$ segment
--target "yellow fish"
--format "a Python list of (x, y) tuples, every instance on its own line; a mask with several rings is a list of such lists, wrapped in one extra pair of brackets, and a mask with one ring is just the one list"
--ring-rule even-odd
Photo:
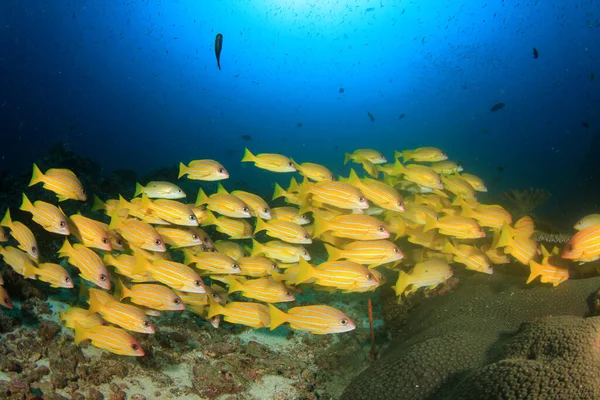
[(12, 269), (20, 275), (27, 279), (35, 279), (35, 275), (36, 269), (30, 258), (27, 254), (18, 249), (11, 246), (5, 247), (0, 247), (0, 255), (2, 255), (5, 263), (9, 265)]
[(62, 312), (59, 313), (59, 321), (70, 329), (74, 329), (77, 324), (81, 326), (83, 329), (87, 329), (96, 326), (104, 325), (105, 323), (98, 315), (94, 314), (90, 314), (88, 310), (82, 308), (76, 307), (71, 307)]
[(474, 175), (466, 173), (462, 173), (464, 174), (457, 175), (459, 176), (464, 180), (468, 182), (473, 188), (475, 190), (479, 192), (488, 192), (487, 188), (482, 179)]
[(75, 174), (71, 171), (67, 169), (50, 169), (46, 171), (46, 175), (42, 173), (35, 163), (33, 165), (33, 172), (29, 187), (41, 182), (42, 182), (44, 188), (53, 192), (57, 195), (59, 201), (70, 199), (82, 201), (86, 201), (87, 197), (81, 183)]
[(311, 163), (307, 162), (300, 164), (296, 163), (292, 160), (296, 169), (304, 176), (308, 179), (316, 182), (327, 181), (331, 181), (335, 180), (335, 176), (325, 167), (319, 164)]
[(140, 183), (136, 183), (136, 189), (134, 195), (136, 197), (144, 194), (153, 199), (157, 198), (164, 199), (170, 199), (172, 200), (184, 198), (186, 197), (186, 193), (180, 188), (176, 185), (172, 183), (163, 181), (151, 181), (145, 186), (141, 185)]
[(531, 259), (529, 263), (530, 269), (530, 274), (526, 283), (528, 284), (530, 283), (539, 276), (542, 283), (552, 283), (553, 286), (557, 286), (561, 283), (569, 279), (569, 270), (565, 268), (561, 268), (553, 266), (549, 264), (544, 263), (540, 264), (532, 260)]
[(150, 211), (159, 218), (172, 224), (187, 226), (198, 226), (198, 221), (194, 212), (185, 204), (174, 200), (162, 199), (151, 200), (144, 194), (140, 203), (140, 208), (144, 210)]
[(290, 302), (295, 300), (295, 297), (290, 290), (283, 283), (274, 281), (274, 280), (268, 277), (249, 280), (242, 282), (232, 277), (229, 280), (229, 288), (228, 293), (241, 292), (243, 296), (252, 299), (267, 303), (286, 302)]
[(272, 241), (262, 244), (253, 239), (253, 242), (251, 256), (264, 255), (268, 258), (278, 260), (284, 263), (291, 263), (298, 262), (300, 258), (304, 258), (305, 260), (310, 261), (311, 257), (307, 250), (301, 246), (289, 244), (281, 241)]
[(473, 219), (461, 216), (455, 216), (447, 215), (436, 219), (426, 216), (426, 223), (424, 227), (424, 233), (433, 229), (437, 229), (440, 234), (457, 238), (458, 239), (469, 239), (482, 238), (486, 236), (485, 232), (477, 222)]
[(280, 325), (287, 322), (292, 329), (307, 331), (316, 334), (342, 333), (350, 331), (355, 329), (356, 325), (348, 316), (338, 309), (326, 305), (304, 306), (290, 308), (286, 313), (269, 304), (270, 325), (270, 329), (273, 330)]
[(309, 244), (313, 242), (306, 230), (301, 226), (292, 222), (289, 222), (276, 219), (265, 221), (259, 218), (256, 223), (254, 234), (264, 230), (268, 236), (278, 239), (288, 243), (301, 244)]
[(0, 305), (1, 305), (9, 309), (13, 309), (13, 304), (11, 299), (4, 287), (0, 286)]
[(8, 237), (3, 227), (1, 225), (0, 228), (0, 242), (3, 242), (8, 241)]
[(186, 308), (181, 298), (170, 289), (165, 286), (154, 284), (140, 284), (132, 285), (129, 289), (124, 285), (121, 280), (116, 280), (121, 289), (120, 301), (126, 298), (129, 298), (131, 302), (140, 306), (147, 307), (156, 310), (182, 310)]
[(87, 311), (91, 314), (96, 313), (100, 314), (103, 319), (120, 327), (127, 330), (142, 333), (150, 334), (155, 332), (154, 326), (145, 313), (139, 308), (133, 305), (121, 303), (114, 298), (108, 301), (103, 297), (97, 295), (96, 289), (90, 289), (89, 310)]
[(104, 349), (116, 354), (135, 356), (139, 357), (145, 354), (139, 343), (130, 335), (126, 331), (122, 329), (110, 326), (104, 326), (100, 325), (87, 328), (83, 328), (80, 324), (76, 324), (75, 328), (75, 336), (74, 343), (78, 344), (86, 339), (90, 339), (93, 346)]
[(84, 279), (95, 284), (96, 285), (109, 291), (111, 287), (109, 272), (102, 260), (94, 251), (80, 244), (71, 245), (67, 239), (58, 252), (60, 257), (67, 257), (70, 264), (76, 267), (80, 272), (80, 276)]
[(244, 162), (253, 162), (257, 168), (259, 168), (274, 172), (295, 172), (296, 169), (291, 159), (285, 156), (279, 154), (263, 153), (255, 156), (246, 148), (244, 152), (244, 155), (241, 161)]
[(250, 257), (243, 257), (238, 260), (242, 275), (252, 277), (265, 277), (270, 275), (275, 272), (279, 272), (279, 268), (277, 263), (265, 257), (257, 256), (252, 256)]
[(112, 251), (112, 246), (109, 233), (104, 224), (79, 214), (69, 216), (69, 218), (73, 226), (73, 234), (86, 246), (108, 251)]
[(394, 176), (403, 175), (404, 179), (414, 183), (422, 187), (433, 189), (444, 189), (444, 185), (441, 176), (431, 168), (423, 165), (414, 164), (404, 165), (397, 161), (394, 165)]
[(211, 211), (207, 211), (206, 216), (202, 224), (204, 226), (215, 225), (217, 231), (226, 234), (231, 239), (247, 239), (253, 237), (253, 232), (252, 227), (245, 219), (237, 219), (221, 216), (217, 218)]
[(28, 227), (20, 222), (11, 220), (10, 209), (7, 209), (6, 213), (0, 224), (1, 226), (8, 227), (11, 235), (19, 244), (19, 248), (27, 253), (33, 260), (37, 261), (39, 256), (39, 249), (34, 235)]
[(600, 214), (591, 214), (586, 216), (581, 219), (574, 225), (574, 229), (579, 230), (592, 226), (600, 226)]
[(388, 210), (400, 212), (404, 212), (405, 210), (403, 198), (396, 189), (380, 181), (366, 178), (361, 180), (353, 169), (352, 168), (347, 182), (359, 189), (369, 201), (376, 205)]
[(476, 200), (475, 190), (469, 183), (460, 176), (456, 175), (448, 175), (441, 178), (444, 186), (444, 189), (458, 197), (468, 200)]
[(110, 254), (111, 253), (106, 253), (103, 258), (104, 263), (108, 266), (113, 266), (118, 274), (124, 276), (129, 277), (134, 282), (146, 282), (154, 280), (148, 271), (141, 274), (133, 274), (136, 267), (136, 257), (132, 255), (124, 254), (120, 254), (116, 257)]
[(74, 286), (72, 279), (66, 270), (60, 265), (53, 263), (42, 263), (35, 269), (35, 273), (37, 276), (37, 280), (48, 283), (54, 288), (73, 288)]
[(207, 209), (225, 216), (235, 218), (251, 218), (250, 208), (244, 201), (237, 197), (228, 193), (220, 184), (216, 193), (208, 197), (200, 187), (196, 203), (196, 205), (202, 205), (206, 204)]
[(427, 232), (423, 232), (423, 227), (419, 226), (418, 228), (411, 228), (407, 227), (406, 233), (408, 236), (407, 240), (411, 243), (415, 244), (420, 245), (429, 249), (440, 251), (444, 248), (445, 239), (437, 234), (437, 232), (431, 231)]
[(136, 255), (136, 265), (133, 274), (142, 274), (145, 272), (149, 272), (153, 279), (168, 286), (173, 289), (185, 292), (189, 292), (202, 293), (206, 292), (204, 284), (198, 273), (188, 266), (183, 264), (167, 260), (156, 260), (151, 262), (145, 259), (141, 255)]
[(403, 252), (392, 242), (387, 240), (377, 240), (373, 241), (354, 241), (347, 244), (341, 250), (325, 243), (325, 248), (328, 254), (328, 261), (333, 261), (343, 259), (355, 262), (362, 265), (366, 265), (370, 268), (374, 268), (378, 266), (392, 262), (401, 260), (404, 256)]
[(443, 161), (437, 162), (432, 165), (432, 167), (437, 173), (441, 175), (445, 175), (456, 174), (463, 171), (463, 167), (452, 161), (445, 160)]
[(395, 158), (401, 157), (405, 163), (410, 160), (417, 162), (434, 162), (443, 161), (448, 159), (447, 155), (441, 150), (437, 148), (433, 147), (424, 147), (411, 150), (405, 150), (401, 152), (395, 151)]
[(593, 225), (578, 231), (565, 246), (562, 253), (562, 258), (580, 262), (581, 263), (594, 261), (600, 259), (600, 226)]
[(297, 192), (292, 192), (291, 190), (287, 190), (287, 191), (281, 187), (278, 183), (275, 183), (274, 188), (274, 192), (271, 200), (275, 200), (281, 197), (285, 198), (287, 203), (290, 204), (299, 205), (300, 203), (299, 196)]
[(211, 300), (208, 315), (208, 319), (220, 314), (224, 316), (225, 321), (236, 324), (239, 324), (251, 327), (256, 329), (265, 327), (269, 327), (270, 321), (268, 308), (263, 304), (248, 302), (232, 302), (222, 305)]
[(514, 225), (514, 229), (512, 232), (513, 236), (531, 237), (534, 233), (534, 222), (532, 218), (528, 216), (524, 216), (517, 221)]
[(194, 254), (187, 250), (183, 250), (185, 258), (184, 262), (186, 265), (195, 264), (195, 267), (203, 271), (208, 271), (212, 273), (223, 274), (238, 274), (242, 272), (238, 263), (230, 257), (224, 254), (215, 252), (201, 252)]
[(139, 247), (146, 250), (160, 252), (165, 252), (166, 248), (163, 239), (153, 227), (147, 223), (134, 219), (128, 219), (121, 221), (116, 215), (112, 215), (109, 227), (112, 230), (117, 230), (120, 235), (131, 245)]
[(489, 259), (484, 252), (477, 248), (476, 247), (464, 244), (460, 244), (457, 246), (452, 245), (449, 241), (447, 241), (442, 252), (453, 254), (454, 261), (465, 265), (467, 269), (488, 274), (493, 274), (493, 270)]
[(295, 223), (299, 225), (305, 225), (311, 223), (307, 215), (308, 214), (301, 214), (298, 208), (292, 207), (277, 207), (271, 209), (271, 215), (273, 219), (276, 219)]
[(49, 203), (41, 201), (36, 201), (33, 205), (23, 192), (23, 198), (20, 210), (21, 210), (31, 213), (33, 217), (33, 221), (39, 224), (47, 231), (69, 236), (70, 232), (67, 223), (67, 218), (63, 212), (57, 207)]
[(213, 160), (205, 159), (203, 160), (195, 160), (191, 162), (186, 167), (182, 162), (180, 165), (178, 179), (187, 174), (188, 179), (207, 181), (217, 181), (229, 178), (229, 174), (225, 168), (221, 164)]
[(394, 288), (397, 296), (407, 295), (417, 290), (422, 287), (426, 287), (432, 289), (446, 282), (454, 273), (446, 261), (439, 259), (431, 259), (426, 261), (418, 263), (408, 272), (400, 271), (398, 279)]
[(500, 231), (504, 224), (508, 224), (512, 223), (512, 215), (502, 207), (498, 205), (481, 207), (479, 204), (476, 209), (473, 209), (464, 202), (462, 202), (461, 211), (461, 216), (474, 219), (483, 227), (488, 227)]
[(300, 197), (312, 201), (334, 206), (342, 209), (363, 210), (368, 208), (369, 204), (366, 198), (360, 190), (350, 184), (336, 181), (319, 182), (309, 185), (307, 180), (301, 186)]
[(372, 149), (356, 149), (352, 154), (348, 153), (345, 153), (345, 157), (344, 164), (346, 164), (350, 161), (354, 161), (359, 163), (364, 160), (376, 165), (386, 163), (387, 161), (386, 157), (380, 152)]
[(269, 206), (264, 199), (259, 196), (248, 192), (237, 190), (230, 193), (234, 196), (238, 198), (244, 202), (248, 207), (250, 211), (251, 216), (267, 220), (271, 219), (271, 210)]
[(498, 248), (494, 248), (490, 245), (485, 245), (480, 248), (484, 252), (491, 262), (492, 264), (497, 265), (504, 264), (508, 264), (511, 262), (509, 256), (505, 254), (502, 250)]
[(174, 248), (189, 247), (194, 246), (203, 245), (204, 243), (200, 235), (194, 229), (163, 226), (157, 226), (155, 229), (156, 231), (164, 241), (167, 244)]
[(378, 281), (369, 269), (357, 263), (350, 261), (329, 261), (314, 267), (310, 265), (306, 260), (300, 258), (299, 265), (299, 269), (295, 284), (299, 284), (313, 279), (317, 285), (339, 289), (345, 292), (364, 291), (379, 285)]
[(245, 251), (243, 247), (237, 243), (231, 241), (219, 240), (214, 243), (214, 246), (217, 252), (225, 254), (237, 261), (246, 256), (245, 255)]
[(210, 287), (206, 287), (207, 292), (203, 293), (194, 293), (175, 291), (175, 294), (180, 297), (186, 306), (202, 307), (210, 305), (209, 304), (210, 299), (218, 303), (222, 303), (223, 299), (220, 294)]
[(333, 236), (357, 240), (370, 240), (385, 239), (389, 238), (390, 234), (385, 225), (385, 223), (372, 216), (352, 214), (336, 216), (329, 221), (316, 214), (314, 216), (314, 229), (313, 236), (317, 237), (322, 233), (330, 230)]

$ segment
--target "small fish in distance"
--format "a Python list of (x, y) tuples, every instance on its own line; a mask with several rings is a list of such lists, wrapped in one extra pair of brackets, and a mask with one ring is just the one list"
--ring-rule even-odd
[(372, 113), (369, 112), (371, 111), (367, 111), (369, 117), (372, 123), (373, 122), (374, 122), (375, 119)]
[(505, 103), (498, 103), (494, 105), (490, 108), (491, 113), (499, 110), (505, 107)]
[(535, 48), (533, 48), (533, 57), (534, 59), (538, 59), (539, 55), (539, 53), (537, 49)]
[(215, 52), (217, 63), (219, 70), (221, 70), (220, 61), (220, 57), (222, 49), (223, 39), (223, 35), (219, 33), (219, 34), (216, 35), (215, 44)]

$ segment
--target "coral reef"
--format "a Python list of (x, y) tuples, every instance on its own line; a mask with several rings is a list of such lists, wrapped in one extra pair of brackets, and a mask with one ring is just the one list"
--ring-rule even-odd
[(507, 192), (501, 193), (500, 196), (507, 209), (512, 215), (515, 221), (516, 220), (524, 216), (534, 216), (534, 210), (546, 201), (550, 197), (550, 193), (543, 189), (530, 188), (528, 189), (512, 189)]
[[(514, 343), (519, 343), (519, 335), (515, 336), (522, 323), (529, 322), (551, 315), (575, 315), (579, 320), (590, 313), (589, 300), (600, 284), (600, 277), (583, 280), (569, 280), (552, 291), (540, 286), (525, 287), (520, 277), (498, 273), (493, 275), (473, 275), (463, 280), (459, 288), (442, 297), (433, 298), (423, 303), (409, 314), (406, 324), (391, 333), (395, 338), (388, 348), (383, 351), (386, 355), (353, 380), (341, 398), (347, 400), (367, 399), (371, 400), (397, 398), (400, 392), (403, 399), (442, 398), (455, 390), (467, 390), (468, 380), (480, 374), (485, 374), (490, 365), (500, 362), (495, 368), (499, 368), (503, 365), (501, 361), (506, 355), (516, 354)], [(575, 336), (571, 334), (564, 336), (564, 342), (559, 342), (550, 333), (547, 340), (540, 340), (539, 346), (555, 346), (559, 349), (575, 348), (578, 344), (570, 342)], [(506, 372), (504, 381), (499, 377), (496, 385), (511, 385), (513, 374)], [(569, 392), (582, 395), (568, 398), (588, 398), (590, 387), (586, 386), (579, 392)], [(564, 361), (574, 363), (580, 352), (574, 350)], [(526, 331), (522, 337), (524, 343), (537, 333)], [(526, 386), (515, 386), (521, 394), (528, 390)], [(581, 323), (574, 323), (574, 332), (581, 328)], [(589, 342), (587, 338), (582, 346), (589, 350)], [(576, 390), (571, 382), (562, 384)], [(577, 359), (579, 365), (589, 359)], [(509, 350), (505, 352), (504, 346), (511, 343)], [(385, 313), (398, 313), (393, 308)], [(530, 390), (532, 394), (538, 393), (535, 388)]]

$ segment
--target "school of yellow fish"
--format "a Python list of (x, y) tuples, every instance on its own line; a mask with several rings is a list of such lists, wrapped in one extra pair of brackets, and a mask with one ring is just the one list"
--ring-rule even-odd
[[(87, 293), (89, 308), (71, 307), (59, 315), (62, 323), (75, 331), (75, 344), (87, 339), (95, 346), (121, 355), (142, 356), (145, 352), (130, 332), (152, 334), (157, 329), (150, 318), (164, 311), (189, 310), (207, 319), (216, 328), (222, 316), (225, 322), (272, 330), (287, 322), (291, 328), (321, 334), (348, 332), (356, 327), (352, 319), (336, 308), (324, 305), (297, 306), (284, 311), (272, 304), (293, 301), (300, 285), (309, 284), (318, 289), (347, 292), (371, 292), (386, 282), (380, 266), (399, 271), (394, 288), (399, 300), (422, 288), (435, 289), (452, 277), (451, 263), (461, 264), (467, 269), (491, 275), (494, 266), (515, 260), (531, 269), (527, 284), (538, 278), (555, 286), (568, 279), (570, 270), (560, 263), (561, 258), (585, 263), (600, 259), (600, 214), (588, 215), (575, 225), (577, 232), (561, 253), (557, 247), (549, 251), (532, 239), (534, 224), (529, 216), (512, 223), (512, 215), (501, 206), (478, 203), (475, 193), (488, 191), (480, 177), (465, 173), (438, 148), (426, 147), (396, 153), (391, 163), (377, 150), (361, 149), (346, 155), (345, 162), (360, 164), (366, 175), (362, 178), (352, 169), (348, 177), (336, 179), (326, 166), (308, 162), (300, 164), (282, 154), (254, 154), (246, 149), (241, 161), (253, 163), (257, 168), (278, 173), (299, 173), (303, 178), (300, 184), (293, 176), (287, 190), (276, 184), (272, 200), (288, 204), (272, 208), (260, 195), (238, 190), (228, 192), (220, 183), (217, 192), (209, 195), (200, 187), (195, 204), (185, 203), (186, 194), (175, 183), (158, 181), (136, 186), (134, 199), (94, 199), (94, 209), (106, 213), (106, 223), (77, 213), (67, 217), (59, 206), (41, 201), (31, 201), (24, 192), (20, 209), (32, 214), (32, 220), (49, 232), (66, 237), (57, 255), (77, 270), (81, 279), (80, 292)], [(64, 266), (42, 260), (54, 257), (50, 254), (40, 255), (35, 237), (26, 224), (13, 220), (9, 209), (0, 223), (0, 242), (13, 240), (17, 245), (0, 247), (4, 263), (26, 279), (36, 279), (55, 288), (74, 288), (74, 282)], [(43, 172), (34, 164), (30, 186), (42, 183), (44, 188), (55, 193), (59, 202), (67, 200), (87, 201), (85, 190), (73, 171), (55, 168)], [(215, 160), (196, 160), (180, 167), (179, 178), (203, 181), (221, 181), (230, 177), (226, 169)], [(317, 265), (311, 264), (310, 246), (316, 238), (323, 243), (329, 259)], [(0, 275), (0, 306), (13, 307)], [(228, 239), (214, 241), (201, 227), (212, 226)], [(245, 301), (231, 301), (229, 294), (239, 292)], [(270, 238), (257, 241), (256, 236)]]

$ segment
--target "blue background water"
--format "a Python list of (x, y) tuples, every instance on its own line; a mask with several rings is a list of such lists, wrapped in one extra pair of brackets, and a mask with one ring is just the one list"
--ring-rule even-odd
[[(591, 74), (600, 74), (600, 4), (592, 1), (487, 1), (290, 1), (39, 1), (3, 0), (0, 4), (0, 90), (1, 170), (25, 170), (56, 141), (64, 141), (78, 154), (92, 158), (108, 170), (130, 168), (144, 172), (156, 167), (199, 158), (213, 158), (222, 162), (236, 180), (276, 179), (239, 162), (245, 145), (255, 152), (280, 152), (298, 160), (320, 162), (341, 173), (344, 152), (363, 147), (381, 149), (391, 159), (393, 150), (428, 145), (439, 146), (469, 171), (484, 177), (493, 192), (528, 186), (545, 188), (553, 193), (553, 211), (585, 207), (593, 212), (597, 193), (588, 189), (598, 182), (593, 156), (600, 148), (590, 148), (594, 134), (600, 133), (600, 81)], [(214, 52), (215, 34), (223, 33), (222, 72), (217, 69)], [(507, 105), (494, 113), (489, 108), (500, 101)], [(533, 59), (532, 48), (539, 49), (539, 59)], [(371, 123), (367, 110), (376, 118)]]

